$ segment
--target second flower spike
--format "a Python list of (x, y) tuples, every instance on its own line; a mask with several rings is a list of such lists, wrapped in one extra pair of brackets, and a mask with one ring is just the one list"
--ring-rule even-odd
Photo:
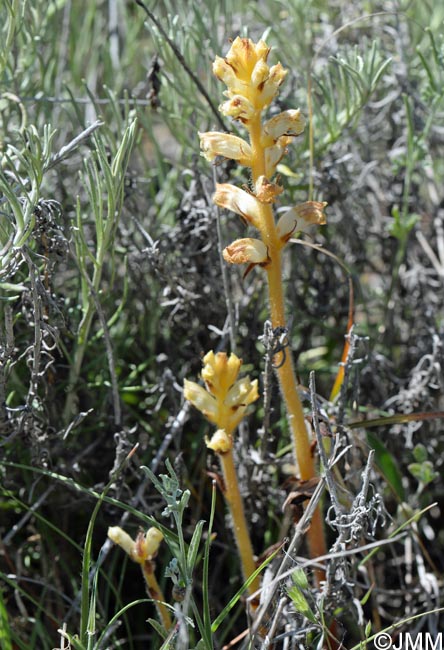
[(230, 435), (238, 425), (246, 413), (247, 407), (259, 397), (257, 380), (251, 381), (249, 377), (238, 379), (238, 375), (241, 367), (241, 361), (236, 355), (232, 354), (228, 357), (226, 353), (222, 352), (215, 353), (210, 350), (203, 359), (204, 366), (202, 372), (202, 377), (205, 382), (206, 389), (192, 381), (184, 380), (184, 397), (189, 401), (220, 429), (225, 431), (226, 435)]

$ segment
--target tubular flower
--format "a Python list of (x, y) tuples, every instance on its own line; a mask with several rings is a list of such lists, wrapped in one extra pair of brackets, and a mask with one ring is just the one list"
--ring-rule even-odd
[(326, 218), (323, 210), (328, 203), (322, 202), (309, 201), (298, 205), (288, 210), (282, 215), (277, 223), (276, 228), (278, 237), (283, 244), (287, 243), (295, 231), (307, 232), (310, 226), (322, 225), (326, 225)]
[(184, 382), (184, 398), (188, 401), (196, 408), (203, 413), (208, 420), (214, 423), (217, 423), (217, 416), (218, 414), (216, 401), (203, 387), (196, 383), (185, 379)]
[(228, 100), (219, 106), (219, 111), (226, 116), (245, 123), (252, 119), (255, 113), (255, 107), (249, 100), (240, 94), (234, 95)]
[(261, 240), (252, 238), (244, 238), (235, 241), (223, 250), (223, 257), (228, 263), (235, 264), (242, 264), (246, 263), (251, 264), (259, 264), (263, 265), (267, 263), (268, 259), (268, 254), (266, 245)]
[(202, 150), (202, 155), (210, 162), (214, 160), (217, 156), (221, 156), (238, 161), (241, 165), (249, 166), (251, 162), (251, 158), (252, 154), (250, 145), (241, 138), (236, 136), (217, 132), (208, 132), (204, 133), (199, 133), (200, 142), (200, 146)]
[(323, 211), (327, 204), (327, 202), (308, 201), (301, 204), (296, 205), (294, 209), (300, 218), (306, 224), (301, 229), (305, 228), (311, 225), (324, 225), (327, 223), (325, 215)]
[(228, 209), (240, 215), (246, 221), (257, 228), (259, 228), (261, 221), (261, 204), (253, 195), (231, 184), (216, 184), (216, 191), (213, 197), (214, 203), (220, 207)]
[(274, 145), (281, 136), (297, 136), (301, 134), (305, 127), (305, 120), (299, 109), (294, 109), (285, 111), (268, 120), (263, 126), (263, 134), (261, 140), (262, 146), (267, 147)]
[(297, 205), (285, 212), (278, 222), (277, 227), (278, 234), (281, 239), (287, 235), (291, 236), (291, 234), (294, 230), (305, 232), (312, 226), (326, 225), (326, 217), (324, 213), (324, 209), (328, 203), (324, 202), (308, 201)]
[(287, 146), (291, 141), (291, 137), (287, 136), (281, 136), (276, 142), (275, 146), (267, 147), (265, 150), (265, 173), (268, 178), (270, 178), (274, 175), (277, 166), (283, 157), (287, 152)]
[[(241, 361), (234, 353), (227, 357), (226, 353), (220, 352), (216, 354), (211, 350), (203, 359), (204, 364), (202, 375), (206, 385), (206, 390), (194, 382), (185, 380), (184, 397), (189, 401), (199, 410), (227, 436), (231, 436), (231, 432), (236, 428), (246, 413), (247, 407), (259, 397), (257, 380), (252, 381), (247, 377), (237, 380), (241, 365)], [(218, 434), (217, 440), (222, 440), (222, 434)], [(224, 438), (227, 447), (227, 438)], [(205, 400), (202, 393), (206, 395)]]

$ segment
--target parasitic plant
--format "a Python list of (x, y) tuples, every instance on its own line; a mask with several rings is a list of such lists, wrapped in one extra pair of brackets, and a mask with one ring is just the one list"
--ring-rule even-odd
[[(258, 380), (251, 381), (248, 376), (238, 380), (238, 377), (242, 362), (234, 353), (228, 356), (223, 352), (216, 353), (209, 351), (203, 359), (202, 377), (206, 388), (192, 381), (184, 380), (184, 396), (214, 424), (217, 428), (211, 439), (206, 440), (207, 447), (215, 451), (219, 457), (223, 472), (224, 486), (224, 495), (232, 517), (234, 534), (240, 557), (244, 579), (248, 579), (256, 569), (253, 551), (236, 474), (233, 452), (233, 434), (243, 418), (249, 405), (258, 399)], [(259, 576), (250, 583), (249, 588), (250, 595), (259, 589)]]
[[(213, 200), (218, 206), (232, 211), (241, 216), (244, 222), (257, 230), (260, 238), (241, 238), (227, 246), (223, 252), (224, 259), (230, 264), (247, 264), (245, 275), (255, 266), (262, 268), (267, 277), (270, 315), (273, 329), (286, 332), (285, 300), (282, 273), (282, 251), (294, 233), (306, 230), (309, 226), (326, 224), (324, 209), (326, 203), (311, 200), (288, 209), (276, 222), (272, 206), (283, 190), (276, 175), (277, 165), (285, 154), (287, 145), (304, 131), (305, 122), (300, 110), (287, 110), (267, 120), (263, 120), (263, 114), (277, 94), (287, 72), (280, 63), (269, 67), (267, 61), (270, 49), (264, 41), (254, 42), (249, 39), (236, 37), (225, 59), (217, 56), (213, 64), (213, 73), (228, 86), (224, 94), (228, 98), (219, 108), (220, 112), (242, 124), (248, 134), (248, 141), (233, 135), (216, 132), (199, 133), (204, 158), (212, 162), (217, 156), (231, 159), (251, 169), (251, 188), (242, 189), (227, 183), (217, 185)], [(293, 363), (292, 356), (284, 351), (275, 355), (274, 362), (286, 407), (293, 446), (301, 480), (313, 479), (316, 472)], [(326, 551), (321, 513), (317, 509), (308, 532), (309, 551), (313, 557), (324, 555)], [(322, 578), (322, 572), (318, 572), (318, 578)]]
[(129, 556), (132, 560), (140, 565), (145, 582), (148, 594), (154, 600), (160, 620), (167, 631), (172, 627), (172, 622), (169, 610), (165, 604), (165, 600), (160, 587), (157, 581), (154, 571), (155, 568), (154, 559), (157, 555), (160, 544), (163, 539), (163, 535), (161, 531), (154, 527), (149, 528), (145, 535), (142, 531), (137, 535), (136, 540), (133, 540), (128, 533), (118, 526), (113, 526), (108, 528), (108, 535), (109, 539), (122, 548)]

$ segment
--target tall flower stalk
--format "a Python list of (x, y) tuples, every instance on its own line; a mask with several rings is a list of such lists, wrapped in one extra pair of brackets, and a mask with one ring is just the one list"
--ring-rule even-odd
[[(228, 357), (223, 351), (216, 354), (211, 350), (203, 359), (204, 364), (201, 375), (205, 383), (205, 388), (192, 381), (184, 380), (184, 396), (214, 424), (217, 428), (211, 439), (206, 440), (207, 447), (215, 452), (219, 457), (223, 473), (224, 489), (224, 496), (231, 514), (234, 534), (241, 561), (243, 576), (246, 581), (256, 569), (252, 546), (237, 478), (233, 453), (233, 434), (246, 413), (247, 406), (259, 398), (257, 380), (251, 381), (248, 376), (238, 380), (242, 361), (233, 353)], [(259, 576), (251, 582), (248, 588), (250, 595), (258, 590), (260, 585)]]
[[(226, 261), (233, 264), (247, 264), (245, 275), (255, 266), (262, 267), (267, 275), (270, 315), (273, 328), (286, 328), (285, 303), (282, 274), (282, 251), (295, 231), (304, 231), (310, 226), (326, 223), (323, 210), (326, 204), (310, 201), (295, 206), (284, 213), (276, 223), (272, 206), (283, 189), (275, 175), (277, 166), (286, 152), (287, 145), (304, 131), (305, 122), (300, 110), (287, 110), (264, 122), (263, 114), (277, 94), (287, 72), (279, 62), (271, 67), (266, 63), (271, 48), (262, 40), (257, 43), (237, 37), (225, 58), (216, 57), (213, 66), (213, 73), (228, 86), (224, 94), (228, 98), (219, 108), (221, 113), (241, 123), (248, 133), (248, 141), (236, 136), (215, 132), (200, 133), (201, 148), (205, 158), (212, 162), (217, 156), (230, 158), (251, 169), (251, 189), (242, 189), (230, 184), (218, 184), (213, 199), (217, 205), (239, 214), (246, 224), (257, 229), (261, 239), (249, 237), (237, 240), (225, 248), (223, 254)], [(291, 354), (279, 351), (274, 360), (281, 390), (285, 402), (295, 455), (301, 480), (308, 480), (315, 476), (316, 471), (306, 427), (302, 405), (298, 394), (295, 370)], [(326, 554), (326, 548), (321, 515), (318, 509), (314, 516), (307, 536), (312, 557)], [(322, 578), (322, 572), (318, 572), (318, 578)]]

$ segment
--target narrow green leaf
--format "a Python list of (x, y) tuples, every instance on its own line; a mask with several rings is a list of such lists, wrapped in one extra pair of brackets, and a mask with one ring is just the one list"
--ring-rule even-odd
[(196, 526), (191, 540), (189, 546), (187, 557), (188, 570), (193, 571), (197, 556), (201, 539), (203, 527), (205, 523), (205, 520), (200, 520)]
[(375, 449), (375, 461), (391, 488), (401, 501), (405, 501), (405, 492), (402, 483), (402, 477), (397, 464), (393, 456), (386, 447), (376, 435), (370, 432), (367, 432), (367, 441), (371, 448)]
[(291, 600), (297, 612), (298, 612), (304, 616), (313, 623), (317, 622), (316, 618), (307, 601), (301, 589), (295, 585), (294, 585), (287, 588), (287, 593)]
[(3, 590), (4, 589), (0, 588), (0, 647), (4, 650), (12, 650), (11, 629), (10, 629), (8, 613), (7, 612), (3, 597)]

